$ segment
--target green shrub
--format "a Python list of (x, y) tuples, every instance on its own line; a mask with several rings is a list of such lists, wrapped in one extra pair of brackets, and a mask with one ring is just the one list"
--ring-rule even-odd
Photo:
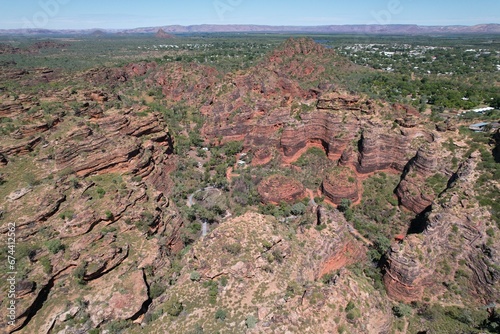
[(187, 334), (203, 334), (205, 333), (203, 327), (199, 324), (197, 324), (192, 331), (191, 331)]
[(337, 209), (342, 212), (346, 212), (351, 206), (352, 204), (351, 200), (347, 199), (342, 199), (340, 204), (338, 205)]
[(216, 281), (210, 280), (205, 282), (204, 282), (203, 286), (207, 288), (208, 288), (209, 300), (210, 304), (214, 305), (216, 303), (218, 292), (218, 284)]
[(266, 240), (262, 242), (263, 247), (267, 250), (271, 249), (273, 245), (272, 243)]
[(333, 272), (325, 274), (321, 277), (321, 281), (325, 284), (329, 284), (333, 283), (334, 279), (337, 274), (336, 272)]
[(46, 256), (45, 256), (40, 259), (40, 264), (42, 265), (43, 269), (46, 274), (50, 274), (52, 271), (52, 265), (50, 259)]
[(84, 264), (82, 264), (75, 268), (73, 275), (76, 279), (78, 284), (81, 285), (85, 285), (86, 283), (84, 279), (84, 278), (86, 271), (86, 265)]
[(223, 276), (220, 280), (220, 284), (224, 287), (227, 285), (228, 281), (227, 277), (225, 276)]
[(58, 239), (54, 239), (47, 241), (45, 244), (49, 251), (53, 254), (55, 254), (59, 252), (59, 251), (63, 251), (65, 249), (65, 245), (61, 243), (62, 242)]
[(131, 178), (132, 183), (133, 182), (140, 182), (142, 181), (142, 177), (138, 175), (134, 176)]
[(181, 302), (176, 298), (178, 297), (171, 297), (165, 304), (165, 309), (168, 314), (172, 316), (177, 317), (183, 310), (183, 306)]
[(304, 214), (306, 210), (306, 206), (301, 202), (294, 204), (291, 209), (291, 213), (294, 215), (302, 215)]
[(112, 220), (114, 216), (112, 212), (108, 210), (105, 212), (106, 218), (108, 220)]
[(116, 320), (111, 322), (106, 326), (106, 327), (110, 334), (117, 334), (121, 333), (126, 329), (130, 327), (132, 323), (130, 321), (124, 320)]
[(106, 193), (106, 192), (102, 187), (98, 187), (96, 190), (96, 192), (99, 198), (103, 198)]
[(411, 316), (412, 312), (412, 310), (410, 306), (401, 303), (392, 307), (393, 314), (397, 317), (401, 318), (402, 317), (406, 317)]
[(191, 271), (190, 277), (191, 281), (200, 281), (201, 277), (201, 276), (198, 271), (193, 271), (192, 273)]
[(238, 255), (241, 251), (242, 247), (240, 243), (231, 243), (233, 244), (228, 244), (224, 246), (224, 249), (228, 252), (234, 255)]
[(163, 284), (159, 283), (153, 283), (150, 287), (150, 296), (153, 300), (154, 299), (160, 296), (165, 292), (166, 288), (167, 287)]
[(353, 321), (360, 317), (360, 313), (359, 310), (355, 309), (351, 310), (352, 311), (347, 312), (346, 317), (349, 321)]
[(243, 142), (239, 141), (232, 141), (234, 142), (229, 142), (224, 145), (224, 154), (227, 156), (232, 156), (242, 151), (243, 147)]
[(223, 309), (218, 309), (215, 314), (215, 319), (218, 320), (223, 321), (225, 320), (227, 316), (227, 312)]
[(348, 312), (354, 309), (355, 308), (355, 304), (351, 301), (349, 301), (345, 308), (345, 312)]
[(72, 220), (74, 217), (74, 212), (71, 210), (66, 210), (58, 215), (62, 220), (69, 219), (67, 220)]
[(255, 327), (257, 323), (257, 319), (252, 315), (249, 315), (246, 319), (245, 323), (247, 327), (247, 328), (251, 329)]

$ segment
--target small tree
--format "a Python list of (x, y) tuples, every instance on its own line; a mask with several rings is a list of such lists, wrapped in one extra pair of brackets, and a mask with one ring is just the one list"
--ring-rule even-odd
[(392, 307), (393, 314), (397, 317), (406, 317), (411, 315), (412, 313), (412, 309), (408, 305), (400, 303), (401, 304), (396, 305)]
[(85, 282), (84, 278), (86, 271), (86, 264), (84, 263), (75, 268), (73, 274), (76, 279), (78, 284), (80, 285), (84, 285), (86, 284), (86, 280)]
[(112, 212), (108, 210), (105, 213), (107, 221), (108, 220), (113, 220), (114, 216)]
[(291, 213), (294, 215), (302, 215), (304, 214), (306, 210), (306, 206), (301, 202), (294, 204), (291, 209)]
[(350, 207), (352, 204), (351, 200), (347, 199), (343, 198), (345, 199), (342, 199), (340, 204), (338, 206), (338, 210), (342, 212), (346, 212)]
[(165, 305), (165, 309), (168, 314), (172, 316), (177, 317), (183, 310), (183, 306), (181, 302), (179, 301), (177, 297), (171, 297), (167, 302)]
[(493, 98), (490, 103), (490, 106), (496, 109), (500, 109), (500, 96), (497, 96)]

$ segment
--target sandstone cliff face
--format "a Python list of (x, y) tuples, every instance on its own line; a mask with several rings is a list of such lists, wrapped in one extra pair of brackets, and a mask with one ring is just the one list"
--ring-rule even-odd
[(337, 92), (330, 92), (332, 93), (322, 94), (319, 98), (316, 107), (318, 109), (335, 110), (339, 111), (342, 110), (346, 110), (361, 111), (370, 114), (375, 112), (375, 106), (373, 101), (361, 99), (360, 97), (355, 95), (341, 94)]
[[(445, 188), (446, 184), (439, 184), (434, 190), (431, 186), (426, 186), (426, 180), (438, 173), (438, 157), (437, 146), (432, 147), (421, 147), (414, 158), (409, 162), (403, 175), (400, 183), (396, 189), (396, 194), (400, 200), (401, 204), (406, 208), (417, 214), (419, 214), (432, 204), (433, 199)], [(439, 173), (436, 177), (441, 176)]]
[(473, 196), (472, 185), (479, 176), (475, 170), (479, 158), (478, 154), (473, 154), (459, 169), (452, 184), (437, 200), (432, 206), (432, 210), (426, 219), (425, 231), (421, 234), (408, 236), (402, 244), (394, 245), (388, 255), (386, 270), (384, 280), (389, 296), (395, 299), (406, 301), (421, 300), (424, 296), (433, 299), (437, 297), (441, 298), (445, 289), (443, 283), (452, 284), (462, 276), (468, 277), (460, 288), (476, 293), (481, 301), (485, 303), (498, 302), (499, 287), (498, 259), (492, 254), (498, 254), (498, 245), (486, 245), (486, 237), (485, 212), (478, 205)]
[(286, 159), (291, 160), (298, 158), (310, 142), (319, 142), (323, 147), (328, 156), (334, 159), (339, 157), (342, 153), (356, 137), (360, 130), (360, 125), (355, 118), (348, 122), (344, 122), (345, 118), (342, 114), (339, 114), (317, 111), (305, 114), (301, 114), (301, 120), (296, 124), (293, 123), (284, 129), (281, 137), (280, 146)]
[(360, 142), (360, 151), (358, 161), (356, 168), (358, 172), (363, 174), (370, 173), (381, 170), (394, 169), (392, 170), (402, 171), (407, 161), (407, 153), (413, 151), (409, 144), (411, 137), (394, 131), (388, 131), (380, 126), (366, 127), (362, 134)]
[[(342, 158), (342, 163), (353, 165), (360, 174), (367, 174), (383, 170), (391, 169), (401, 172), (411, 156), (415, 155), (415, 150), (410, 144), (412, 140), (420, 136), (425, 136), (426, 140), (433, 141), (432, 137), (417, 129), (412, 131), (399, 131), (390, 129), (390, 125), (384, 124), (375, 124), (366, 120), (362, 110), (352, 107), (346, 101), (346, 97), (337, 97), (338, 101), (329, 100), (331, 104), (335, 104), (343, 110), (324, 110), (316, 109), (309, 112), (301, 112), (298, 121), (294, 115), (291, 107), (279, 107), (269, 110), (252, 110), (247, 106), (231, 109), (235, 106), (229, 104), (219, 110), (217, 106), (207, 110), (208, 121), (203, 130), (205, 135), (208, 140), (219, 137), (229, 140), (244, 140), (247, 147), (273, 147), (278, 149), (282, 152), (284, 160), (290, 162), (296, 160), (311, 145), (322, 147), (330, 158), (336, 160)], [(314, 101), (308, 104), (315, 105)]]
[(360, 196), (358, 186), (358, 181), (355, 173), (348, 168), (339, 167), (332, 170), (328, 171), (326, 176), (322, 184), (322, 193), (335, 204), (341, 204), (342, 199), (348, 199), (354, 203), (360, 200)]

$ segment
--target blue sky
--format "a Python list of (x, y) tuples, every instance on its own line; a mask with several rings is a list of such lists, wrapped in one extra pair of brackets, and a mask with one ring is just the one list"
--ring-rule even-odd
[(317, 0), (174, 0), (43, 0), (2, 0), (0, 4), (0, 29), (33, 28), (58, 29), (73, 28), (83, 29), (98, 28), (132, 28), (178, 24), (183, 25), (206, 24), (254, 24), (277, 25), (318, 25), (341, 24), (401, 24), (440, 25), (471, 25), (487, 23), (500, 23), (500, 0), (494, 0)]

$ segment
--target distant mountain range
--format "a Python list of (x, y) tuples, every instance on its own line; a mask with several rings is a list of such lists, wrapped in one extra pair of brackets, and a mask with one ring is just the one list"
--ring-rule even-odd
[(155, 34), (161, 29), (165, 34), (198, 33), (315, 33), (338, 34), (401, 34), (416, 35), (439, 34), (500, 34), (500, 24), (484, 24), (472, 26), (463, 26), (459, 25), (451, 26), (423, 26), (408, 24), (380, 25), (335, 25), (313, 26), (279, 26), (257, 25), (218, 25), (205, 24), (201, 25), (192, 25), (188, 26), (174, 25), (155, 27), (149, 27), (130, 29), (95, 29), (79, 30), (73, 29), (59, 30), (37, 29), (0, 29), (0, 35), (13, 34), (41, 35), (76, 34), (92, 34), (96, 35), (111, 34)]

